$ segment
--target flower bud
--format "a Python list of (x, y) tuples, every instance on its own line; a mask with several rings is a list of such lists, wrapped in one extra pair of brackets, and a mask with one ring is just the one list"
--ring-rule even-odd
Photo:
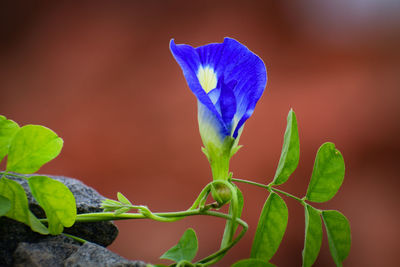
[(230, 201), (232, 197), (232, 193), (230, 187), (224, 183), (226, 183), (227, 182), (220, 181), (216, 181), (212, 183), (211, 188), (211, 192), (212, 196), (217, 203), (222, 206)]

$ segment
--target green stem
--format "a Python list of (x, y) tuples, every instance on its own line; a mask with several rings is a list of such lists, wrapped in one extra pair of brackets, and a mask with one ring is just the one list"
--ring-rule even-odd
[(208, 195), (210, 191), (211, 182), (210, 184), (209, 182), (203, 189), (193, 204), (188, 210), (192, 210), (196, 209), (200, 204), (200, 206), (204, 205), (205, 201), (206, 200)]
[[(150, 218), (144, 214), (138, 213), (127, 213), (115, 215), (114, 213), (110, 212), (101, 212), (97, 213), (92, 213), (78, 214), (75, 222), (91, 222), (113, 220), (135, 219), (139, 219)], [(195, 216), (200, 215), (217, 217), (222, 218), (228, 220), (233, 220), (232, 216), (227, 214), (218, 212), (196, 209), (197, 210), (192, 210), (173, 212), (169, 212), (153, 213), (154, 216), (177, 220), (179, 220), (189, 216)], [(248, 228), (247, 223), (239, 218), (236, 218), (235, 221), (242, 226), (242, 230), (238, 236), (224, 247), (212, 254), (208, 256), (197, 262), (206, 266), (210, 265), (221, 259), (218, 257), (222, 255), (231, 248), (243, 237), (246, 232)], [(39, 220), (42, 222), (47, 222), (47, 218)]]
[(305, 203), (304, 199), (302, 199), (291, 194), (276, 188), (272, 187), (272, 185), (266, 185), (255, 182), (242, 179), (232, 178), (232, 182), (233, 181), (250, 184), (253, 185), (264, 188), (271, 192), (272, 191), (276, 192), (274, 193), (279, 193), (296, 200), (297, 201), (304, 205)]
[[(248, 227), (247, 223), (239, 218), (236, 218), (236, 222), (242, 226), (242, 230), (236, 238), (229, 243), (227, 245), (216, 252), (198, 261), (197, 263), (204, 264), (208, 266), (220, 260), (222, 258), (219, 256), (223, 255), (238, 242), (239, 242), (244, 235), (247, 231)], [(207, 215), (219, 217), (227, 219), (232, 219), (232, 216), (225, 214), (217, 212), (210, 211), (205, 213), (208, 213), (203, 215)]]
[[(76, 218), (76, 222), (90, 222), (105, 221), (116, 220), (137, 219), (144, 219), (149, 217), (141, 213), (125, 213), (116, 215), (112, 212), (98, 212), (96, 213), (88, 213), (78, 214)], [(177, 219), (181, 219), (184, 217), (189, 216), (198, 215), (198, 210), (189, 210), (187, 211), (173, 212), (155, 213), (152, 214), (159, 217), (164, 217), (168, 218), (177, 217)], [(42, 222), (47, 222), (47, 218), (42, 219), (38, 219)]]
[(238, 236), (231, 242), (225, 247), (210, 255), (206, 257), (199, 261), (198, 262), (198, 263), (202, 263), (208, 265), (210, 265), (220, 260), (221, 259), (220, 256), (223, 255), (230, 249), (239, 242), (244, 235), (247, 231), (248, 230), (248, 226), (246, 222), (245, 224), (245, 228), (243, 224), (240, 225), (243, 226), (242, 230)]
[(286, 196), (296, 200), (302, 204), (304, 205), (305, 201), (302, 199), (284, 191), (271, 187), (270, 188), (272, 191), (280, 193)]
[(157, 221), (164, 222), (173, 222), (178, 220), (181, 218), (168, 218), (159, 216), (153, 213), (145, 206), (131, 206), (134, 208), (138, 209), (140, 212), (142, 214), (147, 218)]
[(251, 181), (242, 179), (234, 178), (233, 178), (230, 180), (237, 182), (245, 183), (253, 185), (267, 189), (268, 189), (270, 188), (266, 185)]
[[(112, 212), (99, 212), (95, 213), (88, 213), (78, 214), (76, 218), (76, 222), (91, 222), (104, 221), (117, 220), (136, 219), (140, 219), (149, 218), (145, 215), (140, 213), (125, 213), (116, 215)], [(223, 213), (211, 211), (204, 211), (196, 209), (197, 210), (190, 210), (174, 212), (168, 212), (152, 213), (156, 216), (160, 217), (171, 218), (176, 217), (177, 219), (181, 219), (188, 216), (204, 215), (218, 217), (226, 219), (233, 219), (228, 215)], [(42, 222), (47, 222), (47, 217), (42, 219), (38, 219)], [(243, 220), (237, 219), (239, 224), (241, 224), (239, 221), (244, 222)]]
[(81, 243), (82, 243), (82, 244), (87, 242), (87, 240), (77, 237), (76, 236), (65, 233), (63, 233), (61, 234), (67, 237), (71, 238)]

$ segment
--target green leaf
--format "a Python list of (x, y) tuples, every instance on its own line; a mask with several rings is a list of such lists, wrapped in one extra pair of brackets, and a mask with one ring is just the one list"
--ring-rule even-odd
[(262, 211), (260, 217), (256, 232), (251, 251), (251, 258), (255, 258), (260, 259), (266, 261), (270, 260), (277, 250), (281, 242), (286, 229), (288, 218), (288, 210), (286, 205), (284, 201), (280, 196), (273, 192), (271, 192), (268, 198), (265, 203)]
[(233, 264), (231, 267), (275, 267), (275, 265), (268, 262), (263, 261), (259, 259), (243, 259)]
[[(221, 242), (221, 248), (225, 247), (226, 246), (232, 241), (233, 237), (232, 233), (235, 233), (236, 229), (237, 229), (238, 225), (237, 223), (232, 221), (233, 220), (227, 220), (226, 225), (224, 231), (223, 238)], [(236, 211), (234, 211), (233, 212), (233, 207), (232, 203), (229, 207), (229, 214), (233, 214), (235, 212), (236, 216), (236, 218), (240, 218), (242, 213), (244, 201), (242, 192), (241, 192), (237, 186), (235, 186), (236, 190), (237, 197), (238, 203), (236, 207), (235, 206)], [(231, 230), (233, 227), (233, 231)]]
[(60, 152), (63, 145), (63, 140), (57, 136), (57, 134), (45, 127), (37, 125), (26, 125), (19, 130), (15, 135), (11, 143), (8, 156), (7, 171), (27, 174), (36, 172), (41, 166), (55, 158)]
[(17, 182), (4, 177), (0, 179), (0, 195), (9, 199), (12, 205), (11, 208), (5, 215), (10, 218), (26, 224), (30, 226), (29, 216), (28, 212), (29, 212), (27, 196), (22, 186)]
[(329, 200), (336, 194), (340, 187), (343, 181), (344, 177), (345, 169), (344, 160), (340, 152), (336, 149), (334, 143), (327, 142), (322, 145), (319, 149), (316, 156), (314, 167), (310, 183), (307, 190), (306, 199), (313, 202), (324, 202)]
[(59, 181), (50, 178), (46, 176), (33, 176), (28, 179), (28, 183), (31, 190), (32, 194), (44, 210), (48, 219), (49, 228), (49, 232), (54, 235), (60, 234), (63, 230), (64, 227), (71, 227), (74, 223), (77, 215), (75, 199), (69, 188)]
[(296, 116), (292, 108), (289, 112), (287, 119), (287, 127), (284, 136), (284, 140), (281, 154), (277, 169), (275, 175), (273, 182), (274, 185), (279, 185), (285, 183), (297, 167), (299, 160), (300, 147), (298, 130)]
[(131, 203), (122, 193), (118, 192), (117, 195), (118, 200), (122, 203), (128, 205), (132, 205)]
[(11, 201), (7, 198), (3, 196), (0, 195), (0, 217), (6, 214), (11, 208)]
[(178, 244), (173, 247), (163, 254), (160, 258), (163, 259), (167, 259), (172, 260), (176, 262), (183, 261), (181, 260), (191, 261), (195, 257), (198, 250), (198, 244), (197, 237), (194, 230), (190, 228), (188, 228), (183, 235), (179, 241)]
[(43, 234), (48, 234), (48, 230), (29, 210), (28, 202), (26, 194), (22, 186), (17, 182), (4, 177), (0, 179), (0, 195), (7, 198), (11, 201), (11, 208), (5, 215), (5, 216), (30, 226), (33, 231)]
[(19, 128), (18, 124), (11, 120), (7, 120), (6, 117), (0, 115), (0, 163), (4, 157), (8, 154), (10, 145), (13, 138), (16, 133), (19, 129)]
[(37, 217), (36, 217), (30, 210), (28, 214), (30, 222), (30, 226), (32, 230), (41, 234), (45, 235), (49, 234), (49, 229), (41, 223)]
[(328, 210), (326, 211), (322, 211), (322, 217), (326, 228), (328, 239), (329, 246), (331, 254), (337, 266), (342, 266), (342, 262), (346, 259), (349, 253), (351, 245), (351, 234), (350, 225), (347, 219), (344, 215), (339, 212), (335, 210)]
[(318, 256), (320, 249), (322, 241), (322, 224), (320, 214), (318, 210), (309, 205), (305, 205), (305, 237), (304, 248), (302, 253), (303, 259), (303, 267), (308, 267), (313, 265)]

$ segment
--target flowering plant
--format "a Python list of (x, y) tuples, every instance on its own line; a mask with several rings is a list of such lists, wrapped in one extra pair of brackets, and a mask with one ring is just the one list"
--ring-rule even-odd
[(176, 45), (173, 39), (170, 43), (170, 48), (176, 60), (179, 64), (190, 88), (198, 100), (198, 120), (200, 133), (204, 146), (204, 152), (208, 158), (211, 165), (214, 180), (229, 180), (229, 161), (232, 155), (239, 149), (238, 142), (245, 122), (252, 114), (257, 102), (264, 91), (267, 80), (266, 69), (264, 64), (260, 58), (234, 39), (226, 38), (222, 44), (210, 44), (196, 48), (186, 45)]
[[(281, 195), (294, 199), (304, 206), (305, 216), (305, 236), (302, 266), (312, 266), (319, 253), (322, 240), (322, 221), (325, 226), (330, 250), (335, 264), (340, 267), (349, 253), (351, 243), (350, 226), (345, 216), (338, 211), (316, 209), (311, 203), (327, 202), (338, 192), (344, 178), (344, 161), (341, 154), (332, 143), (325, 143), (318, 150), (310, 182), (305, 196), (301, 198), (276, 188), (287, 181), (297, 167), (300, 150), (296, 116), (293, 110), (289, 111), (280, 159), (273, 180), (268, 184), (262, 184), (247, 180), (235, 178), (229, 171), (229, 160), (240, 149), (239, 140), (245, 124), (252, 114), (258, 101), (264, 92), (267, 80), (266, 68), (262, 60), (242, 44), (232, 38), (225, 38), (223, 43), (214, 43), (194, 48), (188, 45), (177, 44), (171, 39), (170, 48), (172, 53), (182, 70), (190, 89), (197, 98), (199, 131), (204, 145), (203, 150), (210, 164), (213, 179), (203, 189), (192, 205), (187, 210), (175, 212), (154, 213), (148, 207), (132, 204), (122, 193), (117, 193), (118, 200), (106, 199), (102, 205), (104, 212), (97, 213), (77, 214), (74, 196), (65, 185), (46, 176), (23, 176), (19, 174), (33, 174), (44, 164), (55, 158), (60, 152), (64, 142), (50, 129), (37, 125), (28, 125), (21, 127), (16, 123), (0, 115), (0, 162), (7, 154), (7, 165), (5, 171), (0, 172), (0, 216), (6, 216), (30, 226), (33, 231), (43, 234), (62, 234), (65, 227), (70, 227), (76, 222), (86, 222), (127, 219), (149, 219), (165, 222), (177, 221), (186, 217), (200, 215), (218, 217), (227, 220), (220, 248), (217, 252), (193, 262), (198, 248), (197, 238), (193, 229), (187, 229), (176, 246), (164, 253), (160, 258), (174, 261), (171, 266), (208, 266), (217, 262), (241, 239), (248, 229), (247, 223), (240, 218), (244, 204), (244, 198), (236, 183), (248, 183), (259, 187), (269, 193), (260, 215), (259, 221), (249, 257), (233, 264), (234, 267), (258, 266), (276, 266), (269, 262), (281, 243), (288, 221), (288, 209)], [(24, 190), (18, 183), (6, 177), (11, 176), (27, 179), (33, 195), (46, 213), (46, 218), (38, 219), (30, 212)], [(229, 213), (224, 213), (216, 211), (224, 205), (229, 205)], [(69, 236), (82, 242), (80, 237)], [(214, 201), (209, 201), (210, 193)], [(241, 231), (236, 234), (240, 225)]]

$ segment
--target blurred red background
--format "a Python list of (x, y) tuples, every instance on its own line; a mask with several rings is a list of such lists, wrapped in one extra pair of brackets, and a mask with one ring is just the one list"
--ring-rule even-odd
[[(341, 210), (349, 219), (352, 227), (352, 249), (344, 266), (395, 266), (398, 258), (398, 173), (399, 156), (400, 74), (400, 6), (399, 2), (363, 0), (357, 1), (236, 1), (102, 1), (65, 3), (57, 2), (13, 1), (3, 2), (0, 11), (0, 113), (20, 124), (42, 124), (56, 131), (65, 141), (63, 150), (58, 158), (41, 169), (41, 173), (56, 174), (79, 178), (109, 198), (114, 198), (119, 190), (135, 203), (148, 205), (153, 211), (170, 211), (186, 209), (211, 178), (207, 161), (200, 150), (201, 142), (197, 127), (196, 100), (188, 88), (180, 69), (169, 52), (169, 39), (197, 46), (212, 42), (222, 42), (224, 36), (230, 36), (242, 42), (263, 59), (269, 72), (267, 88), (252, 117), (247, 123), (240, 142), (244, 146), (231, 162), (235, 177), (246, 178), (263, 183), (270, 183), (278, 163), (288, 110), (292, 107), (297, 114), (301, 141), (301, 157), (299, 167), (282, 189), (302, 197), (307, 187), (317, 149), (324, 141), (332, 141), (343, 154), (346, 162), (346, 176), (343, 186), (334, 199), (316, 207)], [(196, 217), (173, 223), (162, 223), (147, 221), (131, 221), (117, 222), (120, 229), (119, 237), (110, 248), (124, 257), (158, 263), (158, 257), (175, 244), (187, 227), (193, 227), (198, 233), (200, 245), (199, 258), (218, 249), (224, 223), (218, 219)], [(280, 266), (300, 266), (304, 234), (304, 217), (302, 207), (290, 199), (286, 199), (289, 209), (289, 223), (283, 242), (272, 262)], [(268, 194), (264, 190), (241, 184), (245, 199), (244, 219), (251, 225), (249, 231), (241, 242), (217, 266), (227, 266), (237, 260), (248, 257), (259, 213)], [(314, 266), (333, 266), (325, 235), (321, 252)]]

